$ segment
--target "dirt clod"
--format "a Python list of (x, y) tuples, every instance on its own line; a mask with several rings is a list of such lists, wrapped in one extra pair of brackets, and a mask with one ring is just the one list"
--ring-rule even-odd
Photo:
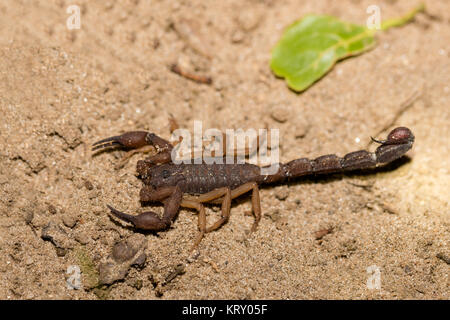
[(109, 285), (113, 283), (124, 279), (127, 275), (132, 265), (137, 265), (136, 260), (142, 264), (143, 257), (146, 246), (146, 241), (145, 236), (138, 234), (133, 234), (128, 238), (120, 242), (116, 243), (112, 249), (111, 255), (107, 257), (105, 261), (100, 264), (98, 269), (99, 273), (99, 280), (101, 284)]
[(288, 121), (289, 120), (290, 114), (287, 108), (280, 106), (274, 106), (272, 110), (271, 115), (272, 119), (280, 123), (284, 123)]
[(83, 245), (87, 245), (91, 240), (91, 235), (83, 231), (77, 231), (74, 236), (75, 240), (79, 242), (79, 243)]
[(132, 258), (135, 254), (137, 250), (136, 248), (132, 248), (127, 242), (128, 241), (123, 241), (118, 243), (113, 247), (112, 251), (112, 255), (115, 261), (121, 263), (126, 261)]
[(109, 285), (117, 281), (124, 279), (128, 272), (128, 268), (123, 268), (125, 267), (115, 265), (114, 263), (109, 262), (107, 263), (101, 263), (98, 268), (99, 272), (99, 280), (101, 284)]
[(134, 260), (132, 265), (137, 267), (141, 269), (144, 267), (147, 260), (147, 255), (144, 253), (143, 253), (140, 255)]
[(59, 254), (63, 254), (63, 250), (69, 248), (73, 248), (73, 242), (67, 233), (61, 226), (51, 220), (42, 230), (41, 234), (41, 238), (50, 242), (57, 247)]
[(78, 217), (76, 215), (70, 214), (65, 214), (62, 216), (62, 220), (65, 226), (69, 227), (67, 228), (72, 228), (76, 225), (78, 221)]
[(450, 264), (450, 257), (446, 255), (443, 253), (439, 253), (435, 256), (439, 259), (443, 261), (448, 264)]
[(286, 186), (280, 186), (282, 187), (277, 187), (275, 191), (275, 196), (278, 200), (283, 201), (287, 199), (289, 195), (289, 188)]

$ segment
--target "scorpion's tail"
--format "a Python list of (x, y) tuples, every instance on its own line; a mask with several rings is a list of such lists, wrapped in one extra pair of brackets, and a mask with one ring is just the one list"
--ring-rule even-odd
[(294, 178), (306, 175), (325, 174), (368, 169), (391, 162), (401, 157), (412, 148), (415, 138), (411, 130), (405, 127), (398, 127), (390, 132), (386, 140), (379, 140), (371, 139), (380, 144), (374, 153), (365, 150), (361, 150), (349, 153), (341, 158), (335, 155), (325, 155), (312, 160), (306, 158), (296, 159), (291, 161), (286, 164), (282, 164), (280, 170), (274, 175), (266, 176), (264, 182), (269, 183), (281, 181), (287, 178)]

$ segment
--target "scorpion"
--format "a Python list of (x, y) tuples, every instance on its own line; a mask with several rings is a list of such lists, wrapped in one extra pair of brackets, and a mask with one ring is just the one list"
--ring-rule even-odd
[[(385, 140), (370, 139), (379, 144), (375, 152), (361, 150), (349, 153), (342, 157), (331, 154), (321, 156), (312, 160), (307, 158), (299, 158), (286, 163), (279, 163), (276, 174), (261, 174), (261, 167), (257, 165), (248, 163), (234, 163), (230, 164), (212, 163), (173, 163), (171, 153), (174, 147), (170, 142), (152, 133), (144, 131), (133, 131), (101, 140), (93, 144), (93, 151), (119, 147), (129, 150), (129, 155), (149, 148), (153, 149), (153, 154), (144, 159), (137, 162), (137, 172), (144, 185), (140, 192), (140, 200), (142, 204), (149, 203), (162, 203), (164, 207), (162, 217), (152, 211), (144, 212), (138, 215), (131, 215), (117, 210), (111, 206), (107, 205), (112, 215), (119, 219), (132, 224), (135, 228), (157, 232), (168, 229), (177, 216), (181, 207), (193, 209), (198, 211), (198, 225), (199, 233), (191, 249), (196, 248), (206, 234), (218, 229), (229, 220), (232, 200), (246, 193), (251, 191), (251, 201), (254, 221), (250, 231), (255, 231), (261, 219), (261, 212), (259, 186), (266, 184), (285, 183), (292, 179), (308, 175), (321, 175), (373, 168), (384, 165), (402, 157), (413, 146), (414, 136), (410, 129), (403, 127), (397, 127), (390, 132)], [(206, 222), (205, 203), (221, 205), (221, 217), (209, 227)]]

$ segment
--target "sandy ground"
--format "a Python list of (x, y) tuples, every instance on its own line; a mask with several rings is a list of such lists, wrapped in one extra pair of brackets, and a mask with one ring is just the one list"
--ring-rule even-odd
[[(420, 14), (413, 23), (378, 35), (379, 45), (367, 54), (341, 62), (324, 78), (300, 96), (287, 88), (283, 80), (275, 78), (269, 67), (270, 52), (285, 26), (307, 13), (327, 13), (362, 25), (367, 19), (366, 8), (375, 1), (274, 1), (270, 0), (192, 1), (76, 1), (81, 8), (81, 29), (69, 30), (66, 26), (68, 1), (5, 1), (0, 2), (0, 299), (449, 299), (449, 196), (450, 1), (426, 1), (429, 15)], [(195, 255), (185, 262), (197, 231), (196, 212), (183, 209), (170, 230), (158, 234), (140, 233), (109, 217), (106, 203), (131, 213), (144, 211), (138, 200), (141, 183), (135, 175), (136, 156), (120, 171), (113, 168), (123, 153), (117, 151), (91, 156), (90, 145), (97, 140), (130, 130), (148, 130), (169, 138), (169, 114), (173, 115), (182, 127), (192, 130), (194, 120), (202, 120), (204, 128), (275, 128), (280, 129), (281, 161), (333, 153), (340, 155), (367, 147), (371, 136), (384, 137), (390, 129), (401, 125), (411, 128), (417, 139), (408, 158), (384, 170), (357, 175), (302, 180), (285, 186), (261, 189), (263, 217), (256, 233), (247, 235), (253, 220), (249, 198), (234, 202), (230, 221), (217, 231), (207, 235)], [(383, 19), (402, 15), (416, 4), (412, 1), (379, 1)], [(176, 62), (186, 68), (212, 77), (213, 85), (197, 84), (170, 71), (169, 66)], [(77, 269), (81, 274), (81, 288), (72, 291), (66, 281), (76, 285)], [(210, 207), (207, 220), (217, 219), (219, 212)], [(376, 277), (379, 270), (380, 288), (367, 286)], [(418, 97), (406, 108), (401, 104), (415, 93)], [(316, 231), (333, 229), (318, 241)]]

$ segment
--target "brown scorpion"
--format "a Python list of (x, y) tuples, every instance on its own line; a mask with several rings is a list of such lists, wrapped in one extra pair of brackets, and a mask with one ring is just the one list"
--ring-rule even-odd
[[(164, 211), (162, 217), (152, 211), (145, 212), (138, 215), (130, 215), (119, 211), (108, 205), (111, 212), (115, 217), (130, 223), (139, 229), (155, 231), (168, 229), (176, 217), (180, 207), (190, 208), (198, 211), (198, 227), (200, 232), (192, 248), (196, 248), (205, 234), (217, 229), (227, 222), (230, 216), (231, 200), (251, 191), (252, 209), (255, 219), (250, 231), (255, 231), (261, 218), (259, 186), (265, 184), (285, 182), (291, 179), (307, 175), (318, 175), (373, 168), (393, 161), (401, 157), (412, 148), (414, 136), (410, 129), (403, 127), (398, 127), (391, 131), (385, 140), (372, 140), (380, 144), (374, 153), (364, 150), (357, 151), (346, 154), (343, 158), (333, 155), (324, 155), (312, 160), (305, 158), (296, 159), (285, 164), (280, 163), (275, 174), (261, 174), (261, 167), (248, 163), (221, 164), (217, 163), (208, 164), (204, 162), (198, 164), (174, 163), (170, 157), (174, 146), (166, 140), (152, 133), (141, 131), (128, 132), (121, 135), (107, 138), (93, 144), (93, 151), (100, 150), (111, 147), (120, 147), (131, 150), (129, 155), (147, 148), (151, 148), (157, 152), (143, 160), (137, 161), (137, 171), (144, 184), (140, 192), (140, 203), (161, 202), (164, 206)], [(206, 215), (203, 203), (221, 204), (221, 217), (211, 226), (206, 226)]]

